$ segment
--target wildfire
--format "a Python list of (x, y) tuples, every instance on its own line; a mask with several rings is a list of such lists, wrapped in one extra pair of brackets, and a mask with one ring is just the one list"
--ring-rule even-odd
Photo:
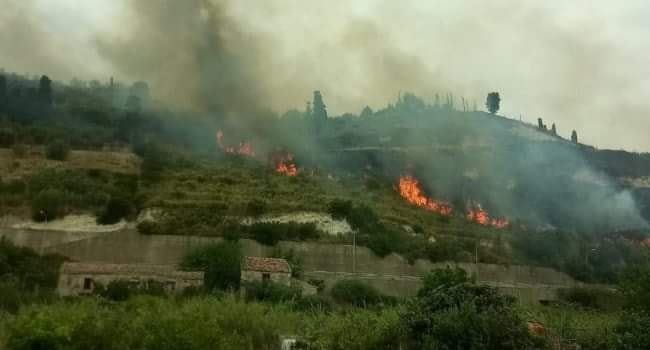
[(292, 153), (282, 151), (278, 151), (271, 155), (271, 158), (275, 166), (276, 171), (281, 174), (288, 176), (295, 176), (298, 174), (298, 170), (297, 166), (294, 161), (294, 157)]
[(448, 216), (452, 214), (452, 209), (448, 202), (436, 201), (436, 200), (426, 197), (420, 187), (419, 181), (415, 178), (411, 176), (401, 176), (399, 182), (399, 192), (401, 196), (411, 203), (418, 206), (437, 213)]
[(248, 142), (240, 142), (238, 147), (230, 146), (225, 146), (223, 139), (224, 135), (221, 130), (217, 130), (216, 134), (217, 144), (220, 149), (225, 153), (230, 154), (235, 154), (244, 156), (255, 157), (255, 151), (252, 145)]
[(482, 208), (482, 206), (478, 203), (470, 203), (466, 216), (467, 220), (477, 223), (484, 226), (491, 226), (498, 229), (502, 229), (509, 226), (509, 221), (504, 218), (491, 218), (488, 212)]

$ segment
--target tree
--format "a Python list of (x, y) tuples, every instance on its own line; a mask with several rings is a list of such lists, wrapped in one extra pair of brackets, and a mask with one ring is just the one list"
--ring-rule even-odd
[(553, 123), (551, 128), (551, 132), (553, 135), (557, 135), (557, 131), (555, 123)]
[(366, 106), (361, 112), (360, 117), (368, 117), (373, 115), (373, 110), (368, 106)]
[(315, 125), (316, 132), (319, 134), (328, 117), (327, 114), (326, 105), (324, 104), (321, 92), (317, 90), (318, 91), (314, 91), (313, 105), (313, 117)]
[(500, 96), (498, 92), (489, 92), (487, 96), (486, 102), (486, 106), (488, 110), (491, 114), (495, 114), (500, 108), (500, 100), (501, 102)]
[(425, 282), (417, 297), (409, 302), (401, 316), (411, 347), (421, 349), (521, 349), (534, 348), (535, 339), (530, 335), (525, 324), (513, 307), (514, 301), (512, 297), (501, 295), (496, 288), (476, 285), (470, 281), (465, 272), (457, 269), (435, 270), (425, 277)]
[(48, 76), (44, 75), (40, 79), (39, 84), (38, 95), (40, 100), (43, 104), (47, 106), (51, 106), (53, 102), (53, 97), (52, 88), (51, 84), (52, 82)]
[(7, 81), (4, 75), (0, 75), (0, 113), (5, 112), (7, 108), (8, 99), (7, 92)]
[(538, 128), (540, 129), (544, 129), (544, 125), (543, 120), (542, 118), (538, 118)]
[(230, 241), (224, 241), (219, 243), (207, 245), (193, 250), (182, 259), (181, 267), (185, 269), (192, 270), (200, 269), (205, 271), (205, 285), (208, 290), (223, 290), (238, 289), (240, 284), (242, 252), (239, 243)]
[(134, 95), (130, 95), (127, 99), (125, 106), (127, 112), (133, 115), (136, 115), (140, 113), (141, 109), (141, 100), (138, 96)]
[(571, 140), (572, 142), (577, 144), (578, 142), (578, 136), (576, 130), (573, 130), (571, 136)]

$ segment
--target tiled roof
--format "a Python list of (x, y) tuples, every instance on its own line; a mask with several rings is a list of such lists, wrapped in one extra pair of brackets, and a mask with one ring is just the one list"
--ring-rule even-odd
[(273, 258), (251, 257), (245, 257), (243, 266), (243, 270), (248, 271), (253, 271), (275, 273), (290, 273), (291, 269), (288, 263), (285, 259)]
[(160, 276), (187, 279), (203, 279), (204, 272), (190, 271), (183, 271), (177, 270), (175, 266), (171, 265), (132, 264), (88, 263), (65, 262), (62, 266), (61, 270), (61, 274), (67, 274), (71, 275), (78, 274), (85, 274), (96, 275), (100, 274), (113, 275), (143, 275)]

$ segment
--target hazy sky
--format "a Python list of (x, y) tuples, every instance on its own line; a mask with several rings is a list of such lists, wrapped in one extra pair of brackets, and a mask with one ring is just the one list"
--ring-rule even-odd
[[(331, 113), (358, 112), (367, 104), (376, 109), (395, 99), (399, 91), (413, 91), (430, 100), (436, 92), (466, 96), (482, 107), (488, 91), (500, 91), (502, 98), (502, 114), (535, 123), (542, 116), (549, 126), (555, 121), (560, 134), (567, 136), (576, 128), (582, 141), (604, 148), (650, 151), (650, 64), (646, 61), (650, 50), (650, 5), (647, 1), (570, 1), (470, 0), (464, 1), (396, 0), (271, 0), (222, 1), (225, 15), (237, 28), (240, 40), (262, 43), (258, 56), (243, 67), (255, 70), (264, 99), (278, 112), (290, 107), (302, 108), (314, 89), (321, 90)], [(151, 79), (151, 72), (123, 69), (106, 50), (100, 52), (98, 43), (138, 35), (134, 21), (139, 21), (126, 0), (0, 0), (0, 66), (7, 70), (36, 74), (47, 73), (54, 79), (68, 80), (74, 77), (105, 80), (112, 74), (123, 80)], [(159, 74), (165, 74), (164, 63), (172, 57), (157, 57), (132, 46), (128, 55), (147, 55), (152, 67), (161, 66)], [(173, 97), (162, 79), (153, 79), (154, 89), (162, 99)]]

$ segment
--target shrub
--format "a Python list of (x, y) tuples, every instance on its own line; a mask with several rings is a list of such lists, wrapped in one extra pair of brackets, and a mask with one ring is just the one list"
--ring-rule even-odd
[(384, 257), (395, 251), (399, 251), (399, 247), (402, 243), (399, 234), (394, 231), (382, 228), (378, 228), (374, 233), (369, 236), (367, 244), (367, 247), (373, 251), (376, 255), (380, 257)]
[(286, 250), (278, 247), (271, 252), (271, 257), (276, 258), (281, 258), (286, 260), (289, 264), (291, 268), (292, 277), (297, 278), (301, 278), (303, 271), (303, 258), (292, 248)]
[(514, 298), (500, 295), (496, 288), (476, 285), (470, 282), (465, 272), (459, 269), (433, 270), (425, 279), (424, 284), (417, 297), (408, 303), (401, 317), (410, 343), (413, 348), (436, 349), (525, 349), (534, 347), (536, 342), (543, 342), (530, 335), (524, 322), (513, 308)]
[(255, 281), (245, 283), (245, 295), (247, 300), (251, 301), (255, 300), (260, 301), (265, 301), (274, 303), (295, 301), (301, 298), (301, 290), (297, 288), (273, 282), (265, 281)]
[(561, 289), (557, 292), (560, 300), (583, 307), (583, 308), (596, 309), (607, 311), (612, 311), (618, 309), (622, 306), (622, 299), (620, 295), (613, 291), (600, 288), (580, 287), (573, 287), (575, 288)]
[(55, 160), (62, 161), (66, 160), (68, 156), (70, 150), (68, 144), (61, 140), (57, 140), (47, 145), (46, 150), (46, 158), (51, 160)]
[(32, 216), (33, 220), (39, 222), (56, 219), (63, 216), (65, 212), (65, 193), (56, 189), (48, 189), (40, 192), (32, 199), (31, 204)]
[(101, 287), (97, 289), (98, 294), (104, 298), (114, 301), (125, 301), (131, 296), (133, 292), (133, 288), (130, 282), (125, 280), (117, 280), (109, 282), (105, 288)]
[(359, 349), (367, 349), (388, 350), (401, 348), (400, 320), (399, 315), (394, 309), (385, 309), (377, 312), (365, 309), (357, 309), (352, 311), (343, 313), (316, 313), (313, 321), (308, 323), (306, 331), (306, 337), (310, 345), (309, 349), (331, 349), (336, 350)]
[(352, 212), (353, 206), (351, 201), (343, 200), (337, 200), (339, 199), (331, 201), (328, 207), (328, 212), (333, 218), (338, 220), (341, 219), (346, 219), (350, 214)]
[(334, 300), (339, 303), (353, 305), (359, 307), (370, 307), (379, 304), (382, 300), (382, 296), (379, 291), (375, 288), (362, 282), (354, 280), (340, 280), (332, 288), (330, 292)]
[(286, 237), (286, 225), (283, 225), (275, 223), (254, 223), (250, 228), (250, 232), (253, 239), (262, 244), (267, 245), (274, 245), (278, 242)]
[(258, 217), (266, 213), (268, 209), (268, 206), (266, 202), (259, 200), (251, 200), (247, 205), (246, 210), (246, 214), (251, 216), (254, 217)]
[(133, 209), (131, 204), (129, 200), (125, 198), (121, 197), (111, 197), (105, 207), (101, 212), (97, 219), (97, 223), (104, 225), (114, 224), (118, 222), (122, 219), (128, 217), (131, 213)]
[(225, 290), (238, 289), (241, 276), (241, 263), (242, 257), (241, 246), (235, 242), (225, 241), (215, 244), (211, 244), (196, 248), (189, 252), (183, 259), (181, 263), (182, 268), (188, 270), (201, 270), (205, 271), (205, 287), (209, 290)]
[(140, 234), (149, 235), (162, 234), (162, 230), (161, 225), (153, 221), (147, 220), (145, 220), (139, 223), (138, 223), (136, 227), (138, 231)]
[(324, 312), (330, 312), (334, 309), (331, 300), (321, 295), (308, 295), (310, 296), (305, 296), (299, 299), (295, 303), (295, 309), (302, 311), (312, 311), (321, 313)]
[(650, 329), (650, 314), (642, 311), (629, 311), (624, 313), (614, 331), (614, 339), (612, 348), (623, 350), (646, 349), (650, 343), (650, 332), (647, 331)]
[(9, 278), (4, 278), (0, 280), (0, 295), (2, 296), (0, 299), (0, 312), (5, 311), (11, 313), (16, 313), (18, 310), (22, 302), (22, 298), (24, 291), (20, 287), (17, 281), (13, 279)]

